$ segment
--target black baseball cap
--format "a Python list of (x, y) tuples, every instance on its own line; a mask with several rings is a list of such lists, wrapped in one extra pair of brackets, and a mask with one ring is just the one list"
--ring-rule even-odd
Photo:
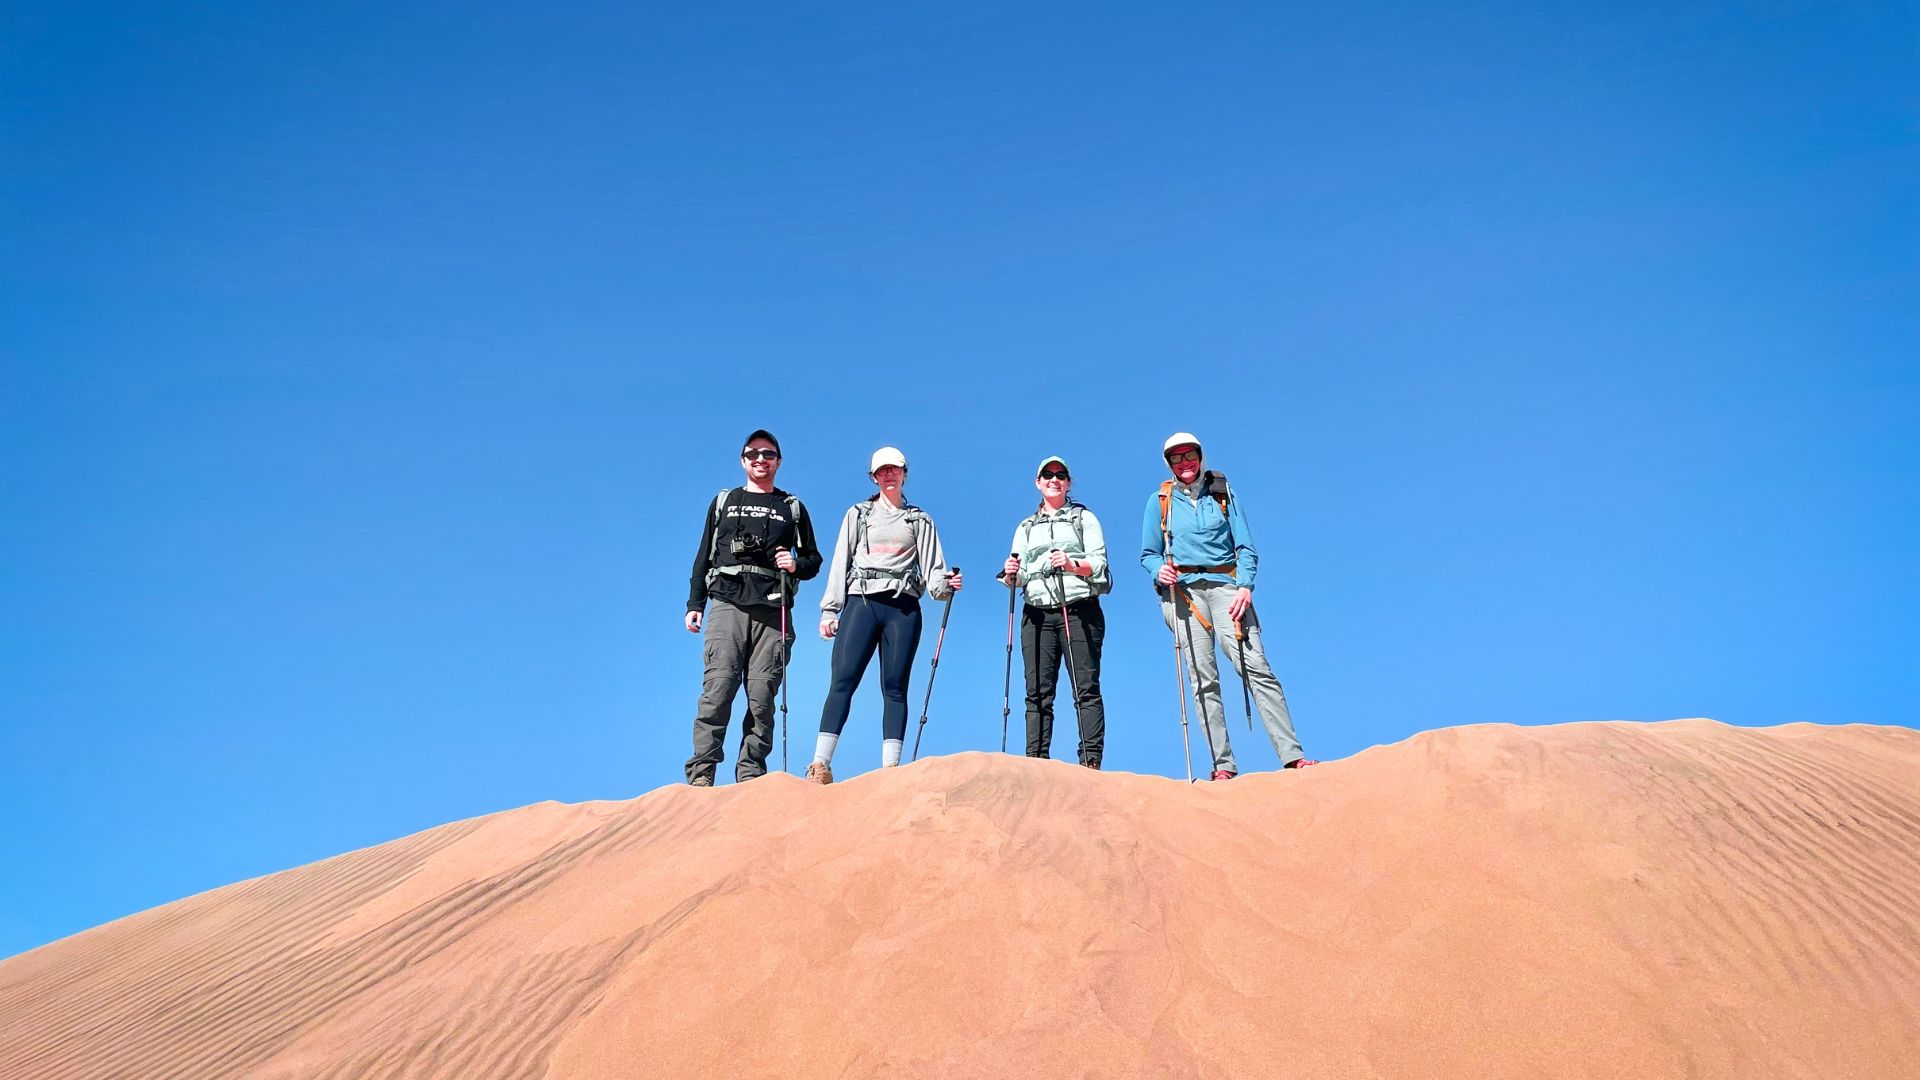
[(771, 432), (764, 429), (756, 429), (745, 438), (742, 444), (743, 452), (756, 439), (764, 439), (772, 443), (774, 448), (777, 452), (781, 451), (779, 440)]

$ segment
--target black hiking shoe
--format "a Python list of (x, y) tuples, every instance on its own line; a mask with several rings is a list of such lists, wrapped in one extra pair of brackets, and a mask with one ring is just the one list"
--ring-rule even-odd
[(690, 786), (699, 787), (714, 787), (714, 777), (710, 774), (697, 774), (688, 778), (687, 782)]

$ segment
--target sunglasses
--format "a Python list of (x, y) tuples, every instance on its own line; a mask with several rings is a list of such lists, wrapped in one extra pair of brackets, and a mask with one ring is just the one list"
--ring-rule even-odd
[(1038, 474), (1041, 479), (1052, 479), (1065, 480), (1070, 479), (1070, 475), (1067, 471), (1054, 469), (1043, 470)]
[(1176, 464), (1201, 460), (1201, 453), (1197, 450), (1188, 450), (1186, 451), (1171, 452), (1166, 455), (1167, 461), (1171, 464)]
[(781, 456), (779, 451), (770, 449), (748, 449), (741, 452), (744, 460), (778, 460)]

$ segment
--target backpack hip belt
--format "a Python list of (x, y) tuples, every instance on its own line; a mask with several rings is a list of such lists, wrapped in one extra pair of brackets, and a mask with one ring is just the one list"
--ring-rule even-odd
[(779, 570), (755, 565), (736, 564), (736, 565), (719, 566), (710, 568), (707, 574), (707, 581), (710, 585), (714, 579), (722, 575), (730, 576), (747, 573), (776, 578), (780, 577), (785, 573)]
[(1176, 571), (1183, 573), (1209, 573), (1224, 574), (1231, 577), (1236, 575), (1237, 566), (1236, 562), (1214, 566), (1180, 565), (1175, 566)]
[(883, 579), (899, 581), (906, 584), (913, 584), (919, 581), (920, 575), (917, 567), (896, 571), (862, 567), (851, 567), (848, 573), (848, 581)]

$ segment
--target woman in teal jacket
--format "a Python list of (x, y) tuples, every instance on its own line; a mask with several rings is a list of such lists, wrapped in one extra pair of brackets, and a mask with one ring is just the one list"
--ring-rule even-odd
[(1089, 768), (1100, 769), (1104, 748), (1104, 707), (1099, 684), (1100, 660), (1105, 626), (1098, 597), (1110, 590), (1110, 574), (1104, 537), (1099, 521), (1091, 511), (1069, 497), (1072, 480), (1066, 461), (1056, 455), (1042, 460), (1034, 483), (1042, 498), (1037, 510), (1017, 525), (1001, 579), (1024, 589), (1026, 603), (1020, 623), (1026, 685), (1027, 757), (1050, 758), (1056, 689), (1060, 665), (1065, 659), (1071, 680), (1079, 732), (1078, 761)]

